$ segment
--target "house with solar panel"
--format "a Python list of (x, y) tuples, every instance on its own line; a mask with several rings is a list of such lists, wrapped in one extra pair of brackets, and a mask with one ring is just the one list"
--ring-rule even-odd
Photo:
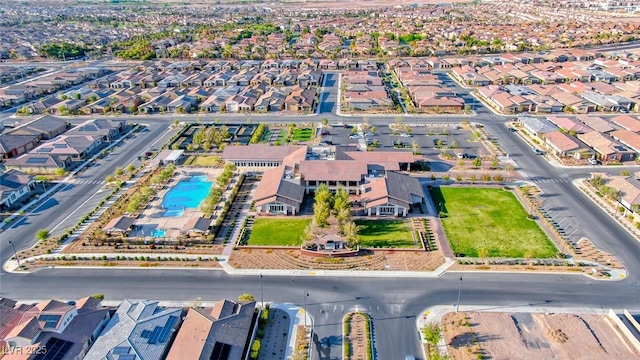
[(248, 351), (252, 334), (256, 301), (238, 303), (230, 300), (221, 300), (214, 303), (212, 308), (190, 308), (187, 313), (169, 353), (165, 360), (179, 360), (188, 359), (199, 360), (222, 359), (245, 359)]
[(87, 297), (74, 302), (67, 303), (54, 300), (44, 301), (23, 310), (19, 316), (12, 320), (10, 324), (15, 326), (5, 335), (6, 347), (16, 349), (4, 355), (3, 360), (71, 360), (82, 359), (91, 345), (102, 331), (111, 318), (113, 310), (101, 306), (101, 301), (92, 297)]
[(112, 318), (86, 355), (85, 359), (99, 360), (103, 359), (110, 360), (157, 360), (164, 359), (168, 352), (171, 343), (182, 319), (183, 309), (179, 308), (168, 308), (159, 306), (157, 301), (141, 300), (124, 300)]

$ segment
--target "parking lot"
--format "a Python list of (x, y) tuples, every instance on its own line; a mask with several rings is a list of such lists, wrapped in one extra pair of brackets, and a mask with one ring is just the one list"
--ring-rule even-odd
[[(444, 151), (454, 155), (458, 153), (467, 154), (467, 158), (474, 158), (482, 154), (488, 154), (481, 142), (477, 141), (470, 141), (473, 137), (472, 132), (455, 126), (415, 126), (409, 127), (410, 131), (394, 131), (388, 126), (376, 126), (374, 136), (365, 136), (365, 141), (371, 143), (377, 140), (379, 151), (412, 151), (414, 142), (418, 144), (418, 152), (428, 157), (436, 157)], [(360, 139), (353, 137), (353, 127), (333, 126), (323, 129), (322, 142), (331, 145), (348, 145), (359, 146)]]

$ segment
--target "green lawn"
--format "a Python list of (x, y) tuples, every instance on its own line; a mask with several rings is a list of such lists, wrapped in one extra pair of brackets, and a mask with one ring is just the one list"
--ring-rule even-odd
[(407, 222), (403, 220), (356, 220), (355, 223), (361, 228), (359, 232), (360, 240), (359, 244), (363, 247), (379, 247), (402, 248), (416, 247), (412, 237), (411, 230)]
[(219, 156), (213, 155), (192, 155), (187, 158), (183, 164), (191, 166), (201, 166), (205, 167), (216, 166), (221, 164), (221, 160)]
[(311, 219), (281, 219), (257, 218), (251, 230), (251, 234), (248, 243), (249, 245), (264, 246), (300, 246), (302, 243), (301, 237), (306, 227), (311, 221)]
[(297, 141), (308, 141), (312, 138), (314, 130), (312, 129), (302, 130), (304, 129), (295, 129), (293, 133), (292, 140)]
[(445, 233), (455, 254), (463, 254), (468, 257), (479, 257), (479, 249), (486, 249), (488, 257), (498, 257), (519, 258), (523, 257), (542, 258), (554, 258), (557, 250), (553, 244), (535, 222), (526, 218), (527, 214), (516, 197), (511, 192), (500, 189), (472, 188), (433, 188), (430, 192), (435, 206), (447, 215), (442, 221)]

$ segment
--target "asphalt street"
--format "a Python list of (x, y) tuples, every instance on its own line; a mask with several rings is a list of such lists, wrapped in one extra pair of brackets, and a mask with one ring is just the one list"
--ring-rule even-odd
[[(508, 118), (495, 115), (482, 106), (471, 121), (482, 123), (531, 181), (535, 182), (546, 194), (545, 204), (554, 209), (572, 230), (575, 238), (587, 236), (599, 247), (619, 257), (627, 267), (630, 276), (623, 281), (611, 282), (595, 281), (579, 275), (565, 275), (464, 273), (462, 304), (509, 306), (550, 304), (554, 306), (638, 309), (637, 300), (640, 295), (637, 260), (640, 256), (640, 244), (572, 185), (571, 180), (587, 176), (592, 169), (565, 169), (551, 166), (541, 157), (533, 153), (529, 145), (507, 130), (504, 124)], [(449, 273), (438, 279), (364, 278), (355, 274), (351, 277), (330, 278), (285, 276), (263, 278), (264, 298), (268, 301), (302, 303), (304, 291), (309, 291), (307, 307), (315, 320), (314, 329), (318, 337), (313, 353), (313, 359), (336, 359), (341, 357), (341, 317), (348, 311), (357, 309), (369, 312), (374, 320), (375, 343), (378, 359), (400, 359), (407, 355), (422, 357), (415, 321), (423, 309), (433, 305), (455, 304), (460, 274)], [(0, 273), (0, 295), (19, 299), (42, 299), (49, 298), (72, 299), (96, 293), (104, 293), (107, 299), (140, 298), (189, 301), (199, 297), (203, 299), (235, 298), (246, 291), (259, 295), (259, 277), (231, 276), (221, 271), (186, 270), (62, 269), (44, 269), (32, 274), (18, 274)], [(34, 235), (39, 228), (55, 229), (54, 234), (61, 232), (75, 223), (103, 197), (93, 195), (103, 187), (102, 181), (118, 167), (125, 167), (149, 147), (158, 147), (171, 136), (168, 125), (175, 119), (183, 121), (212, 121), (217, 118), (224, 122), (244, 122), (250, 117), (255, 122), (316, 122), (325, 117), (331, 122), (360, 123), (362, 117), (336, 116), (337, 80), (336, 76), (328, 79), (321, 95), (320, 114), (285, 118), (280, 115), (218, 115), (150, 116), (120, 117), (130, 121), (149, 124), (148, 130), (126, 141), (97, 166), (90, 167), (34, 211), (0, 233), (0, 260), (4, 263), (13, 253), (7, 240), (12, 240), (18, 249), (27, 248), (35, 242)], [(405, 117), (405, 123), (431, 122), (436, 123), (459, 122), (466, 117)], [(372, 125), (380, 126), (394, 121), (392, 117), (366, 116)]]

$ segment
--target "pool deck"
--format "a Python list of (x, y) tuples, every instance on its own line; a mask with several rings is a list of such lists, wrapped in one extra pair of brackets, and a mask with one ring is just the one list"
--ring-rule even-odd
[[(192, 176), (207, 176), (207, 181), (215, 181), (215, 179), (222, 171), (222, 169), (202, 168), (179, 168), (170, 183), (164, 185), (163, 189), (157, 189), (157, 193), (153, 200), (149, 202), (145, 209), (142, 210), (135, 223), (136, 227), (129, 235), (131, 237), (147, 237), (151, 238), (151, 234), (154, 229), (162, 229), (166, 231), (165, 237), (171, 239), (176, 239), (181, 233), (181, 231), (190, 218), (203, 216), (199, 209), (185, 209), (182, 216), (172, 217), (163, 217), (165, 210), (162, 206), (164, 196), (179, 182)], [(160, 240), (165, 238), (156, 238)]]

